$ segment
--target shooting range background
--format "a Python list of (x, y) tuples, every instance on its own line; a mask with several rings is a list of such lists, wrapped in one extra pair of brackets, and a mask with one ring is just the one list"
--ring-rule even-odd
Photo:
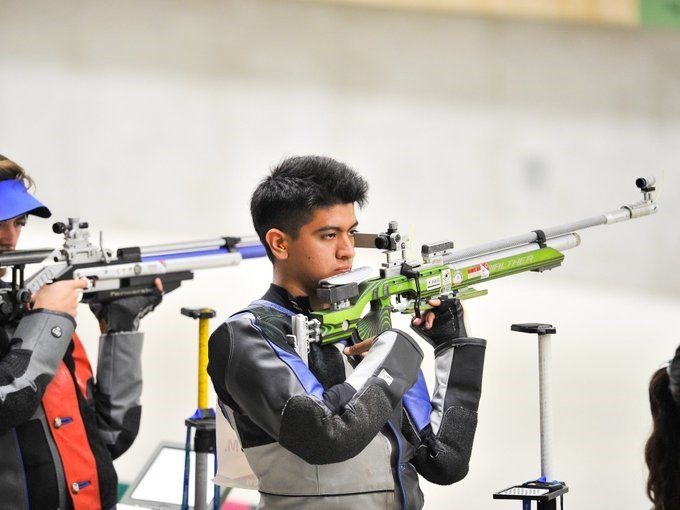
[[(536, 337), (509, 332), (512, 322), (549, 322), (558, 327), (553, 342), (555, 475), (569, 484), (569, 508), (646, 508), (643, 447), (651, 425), (646, 391), (650, 376), (680, 343), (677, 324), (680, 284), (678, 261), (680, 94), (680, 33), (674, 30), (484, 18), (428, 11), (367, 8), (267, 0), (64, 2), (1, 0), (0, 5), (0, 152), (22, 164), (37, 179), (37, 195), (52, 208), (55, 220), (80, 215), (110, 248), (253, 233), (247, 208), (250, 194), (267, 170), (287, 155), (327, 154), (354, 166), (371, 183), (370, 204), (359, 215), (363, 232), (381, 231), (395, 218), (413, 241), (415, 256), (421, 243), (449, 237), (462, 247), (599, 214), (640, 199), (633, 179), (654, 173), (660, 180), (658, 216), (582, 232), (582, 246), (567, 252), (564, 267), (542, 275), (528, 274), (489, 284), (489, 296), (468, 303), (472, 332), (489, 340), (480, 420), (469, 475), (460, 483), (442, 489), (423, 482), (427, 508), (515, 509), (519, 502), (493, 501), (491, 493), (540, 475)], [(184, 441), (184, 421), (196, 408), (197, 322), (180, 315), (180, 307), (209, 306), (219, 313), (211, 328), (265, 290), (272, 276), (268, 261), (246, 260), (240, 266), (199, 272), (145, 321), (143, 417), (138, 441), (116, 464), (121, 480), (131, 482), (160, 440)], [(47, 221), (32, 219), (20, 248), (59, 245)], [(77, 321), (92, 358), (96, 359), (97, 327), (84, 306)], [(356, 265), (380, 263), (377, 253), (359, 252)], [(424, 372), (432, 373), (430, 356)]]

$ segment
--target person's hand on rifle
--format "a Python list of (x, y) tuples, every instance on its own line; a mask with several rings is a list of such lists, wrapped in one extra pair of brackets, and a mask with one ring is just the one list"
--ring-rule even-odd
[(87, 279), (80, 279), (76, 280), (64, 280), (45, 285), (39, 289), (33, 297), (33, 309), (43, 309), (51, 311), (65, 313), (75, 318), (77, 315), (77, 310), (81, 295), (82, 290), (89, 286)]
[(467, 333), (464, 320), (464, 313), (462, 305), (459, 299), (453, 298), (440, 299), (436, 298), (427, 301), (433, 308), (425, 313), (419, 318), (413, 318), (411, 325), (412, 329), (415, 331), (434, 347), (438, 347), (445, 341), (462, 337), (466, 337)]
[(125, 297), (119, 298), (109, 302), (102, 303), (96, 302), (90, 304), (90, 309), (99, 321), (101, 333), (130, 332), (137, 331), (139, 326), (139, 321), (145, 316), (152, 311), (161, 303), (163, 296), (163, 286), (160, 278), (155, 278), (154, 283), (155, 288), (152, 293), (147, 295)]
[(349, 357), (358, 356), (365, 357), (375, 341), (376, 337), (372, 337), (361, 341), (353, 345), (345, 347), (342, 353)]

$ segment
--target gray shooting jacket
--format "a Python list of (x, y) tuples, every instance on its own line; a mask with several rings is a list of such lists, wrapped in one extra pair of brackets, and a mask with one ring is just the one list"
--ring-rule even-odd
[(378, 336), (367, 356), (349, 363), (341, 351), (342, 345), (311, 345), (307, 367), (285, 337), (291, 334), (291, 316), (299, 313), (310, 314), (307, 298), (292, 298), (285, 289), (272, 284), (265, 296), (219, 326), (210, 337), (208, 371), (218, 396), (221, 410), (237, 434), (249, 464), (256, 475), (261, 496), (259, 509), (421, 509), (424, 503), (418, 480), (419, 473), (434, 483), (451, 484), (463, 478), (467, 472), (477, 420), (485, 342), (479, 339), (456, 339), (457, 344), (435, 349), (436, 381), (433, 396), (429, 395), (420, 366), (423, 356), (419, 346), (409, 335), (397, 330), (389, 330)]
[(0, 507), (20, 510), (37, 509), (81, 509), (114, 508), (117, 500), (117, 478), (112, 460), (127, 450), (136, 436), (140, 422), (141, 366), (142, 332), (105, 334), (100, 339), (96, 383), (83, 347), (75, 334), (75, 321), (70, 315), (38, 309), (20, 319), (17, 324), (0, 324)]

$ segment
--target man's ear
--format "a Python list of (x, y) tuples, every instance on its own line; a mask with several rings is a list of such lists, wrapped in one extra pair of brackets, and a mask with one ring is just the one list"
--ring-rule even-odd
[(288, 236), (282, 231), (273, 227), (265, 234), (265, 239), (272, 253), (276, 260), (286, 260), (288, 257)]

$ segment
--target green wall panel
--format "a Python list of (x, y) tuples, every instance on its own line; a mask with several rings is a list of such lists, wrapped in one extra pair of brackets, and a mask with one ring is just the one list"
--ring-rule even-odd
[(645, 26), (672, 27), (680, 27), (680, 0), (640, 0), (640, 25)]

